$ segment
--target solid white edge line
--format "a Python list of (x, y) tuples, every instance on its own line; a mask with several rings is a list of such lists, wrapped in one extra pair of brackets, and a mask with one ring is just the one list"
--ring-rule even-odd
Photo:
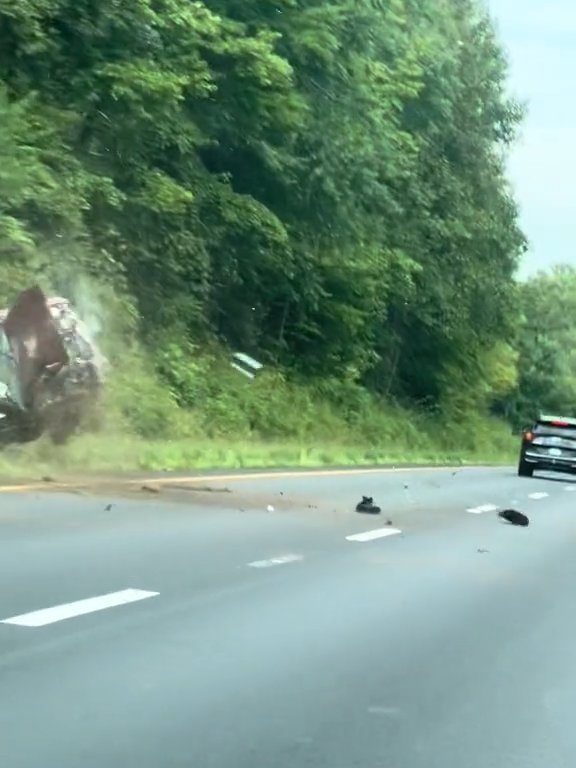
[(350, 541), (365, 542), (400, 534), (403, 532), (399, 529), (387, 527), (385, 528), (377, 529), (347, 536), (346, 540)]
[(120, 591), (39, 610), (16, 616), (0, 621), (0, 623), (30, 627), (40, 627), (78, 616), (150, 598), (158, 595), (160, 593), (133, 589), (128, 589)]
[(304, 559), (302, 555), (292, 554), (285, 555), (274, 557), (269, 559), (251, 562), (247, 564), (250, 567), (260, 569), (267, 568), (290, 563), (302, 561)]

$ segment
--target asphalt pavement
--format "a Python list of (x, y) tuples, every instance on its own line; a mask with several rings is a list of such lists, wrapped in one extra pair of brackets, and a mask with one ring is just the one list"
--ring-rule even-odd
[[(20, 489), (0, 492), (0, 751), (2, 768), (477, 768), (572, 768), (576, 763), (576, 570), (576, 482), (558, 474), (519, 479), (512, 468), (454, 469), (387, 471), (278, 473), (167, 479), (152, 491), (82, 493)], [(531, 517), (528, 529), (517, 528), (498, 519), (497, 510), (512, 506)], [(383, 509), (379, 516), (359, 515), (353, 510), (362, 495), (372, 496)]]

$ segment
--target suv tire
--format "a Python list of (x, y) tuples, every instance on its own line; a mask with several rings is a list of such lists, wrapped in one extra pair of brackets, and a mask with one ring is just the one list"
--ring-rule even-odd
[(522, 477), (532, 477), (534, 472), (535, 466), (526, 462), (522, 456), (519, 461), (518, 470), (518, 475)]

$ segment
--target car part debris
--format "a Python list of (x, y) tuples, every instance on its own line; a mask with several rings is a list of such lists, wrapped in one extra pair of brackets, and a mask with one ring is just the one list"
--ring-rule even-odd
[(518, 526), (527, 527), (529, 524), (529, 518), (521, 512), (515, 510), (509, 509), (501, 510), (498, 514), (499, 517), (514, 525)]
[(78, 317), (67, 299), (60, 297), (47, 298), (39, 287), (32, 287), (20, 293), (12, 307), (0, 311), (0, 442), (5, 444), (31, 442), (46, 432), (55, 443), (63, 443), (75, 432), (98, 398), (103, 382), (106, 361), (92, 341), (86, 327)]
[(231, 366), (250, 379), (255, 379), (256, 374), (262, 370), (263, 366), (262, 364), (251, 357), (243, 353), (234, 353), (232, 356)]
[(201, 493), (233, 493), (228, 487), (219, 488), (208, 486), (195, 486), (173, 483), (175, 484), (167, 484), (163, 486), (167, 489)]
[(267, 511), (268, 513), (272, 513), (276, 510), (275, 509), (273, 505), (268, 505), (267, 507)]
[(373, 514), (380, 514), (381, 508), (374, 504), (373, 498), (369, 497), (363, 496), (362, 501), (357, 504), (356, 508), (356, 512), (360, 513)]
[(160, 491), (159, 487), (150, 485), (143, 485), (141, 488), (142, 491), (149, 493), (156, 494), (160, 493)]

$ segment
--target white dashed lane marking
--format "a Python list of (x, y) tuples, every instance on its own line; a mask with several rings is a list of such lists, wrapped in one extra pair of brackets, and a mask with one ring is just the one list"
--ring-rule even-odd
[(567, 492), (572, 492), (576, 491), (576, 486), (567, 486), (563, 489)]
[(527, 497), (533, 500), (539, 500), (545, 498), (549, 496), (549, 494), (544, 492), (535, 492), (537, 493), (532, 493)]
[(348, 536), (346, 538), (348, 541), (365, 542), (400, 534), (403, 532), (397, 528), (386, 527)]
[(264, 560), (249, 562), (248, 567), (263, 569), (290, 563), (298, 562), (304, 559), (302, 555), (294, 554), (288, 554)]
[(135, 589), (128, 589), (121, 591), (60, 605), (12, 617), (1, 621), (0, 623), (29, 627), (41, 627), (75, 617), (157, 596), (159, 592), (152, 592)]
[(486, 504), (476, 507), (472, 508), (468, 508), (466, 511), (471, 514), (480, 514), (497, 511), (498, 507), (493, 504)]

